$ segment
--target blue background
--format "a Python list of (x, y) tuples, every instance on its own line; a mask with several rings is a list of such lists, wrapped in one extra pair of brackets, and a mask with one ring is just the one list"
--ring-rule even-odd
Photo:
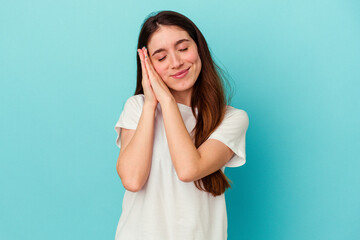
[(217, 1), (132, 1), (68, 0), (56, 1), (34, 0), (4, 1), (0, 0), (0, 132), (1, 147), (0, 156), (0, 239), (113, 239), (120, 215), (124, 190), (115, 168), (119, 150), (115, 144), (116, 134), (114, 128), (126, 100), (135, 91), (136, 75), (136, 46), (140, 25), (150, 12), (161, 10), (174, 10), (186, 15), (198, 26), (207, 40), (215, 61), (227, 71), (236, 90), (231, 105), (246, 110), (250, 120), (246, 143), (247, 163), (239, 168), (227, 168), (225, 173), (234, 182), (226, 194), (229, 223), (229, 240), (332, 239), (360, 240), (360, 164), (358, 150), (360, 143), (359, 117), (360, 57), (360, 3), (356, 1), (333, 0), (279, 1), (228, 1), (221, 4)]

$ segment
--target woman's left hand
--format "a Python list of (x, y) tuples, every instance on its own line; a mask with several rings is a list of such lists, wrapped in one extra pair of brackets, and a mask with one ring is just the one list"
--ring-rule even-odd
[(147, 49), (144, 50), (145, 58), (145, 62), (146, 70), (148, 74), (150, 82), (151, 85), (155, 95), (160, 104), (165, 103), (170, 100), (173, 100), (174, 98), (169, 89), (162, 79), (159, 75), (154, 68), (150, 59), (148, 55), (148, 53)]

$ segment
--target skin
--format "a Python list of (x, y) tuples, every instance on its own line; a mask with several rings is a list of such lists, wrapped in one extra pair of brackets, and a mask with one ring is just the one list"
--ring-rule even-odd
[[(177, 102), (190, 106), (191, 92), (201, 70), (201, 61), (197, 51), (196, 43), (191, 39), (187, 33), (180, 28), (172, 26), (162, 26), (150, 37), (148, 45), (148, 52), (145, 48), (137, 50), (140, 58), (143, 78), (142, 83), (145, 99), (143, 110), (137, 129), (123, 129), (121, 150), (118, 160), (117, 169), (125, 187), (131, 191), (139, 191), (146, 182), (150, 171), (152, 149), (153, 145), (154, 125), (154, 115), (158, 102), (161, 106), (166, 135), (172, 162), (180, 180), (186, 182), (196, 181), (218, 170), (225, 165), (233, 155), (233, 151), (220, 141), (213, 139), (206, 140), (200, 147), (196, 148), (187, 130), (178, 107)], [(170, 76), (190, 66), (188, 75), (181, 79), (175, 79)], [(175, 42), (184, 38), (188, 39), (188, 42), (175, 46)], [(153, 55), (158, 48), (165, 48), (163, 52)], [(187, 47), (189, 51), (179, 51)], [(165, 56), (164, 61), (158, 61)]]
[[(153, 68), (157, 74), (165, 84), (169, 91), (158, 81), (157, 82), (162, 86), (163, 90), (158, 89), (161, 93), (160, 99), (166, 95), (171, 98), (173, 97), (177, 103), (181, 103), (190, 107), (192, 89), (201, 71), (201, 61), (195, 41), (190, 37), (186, 31), (176, 26), (161, 26), (155, 33), (153, 33), (149, 39), (147, 49), (150, 60), (149, 63), (150, 68)], [(176, 73), (190, 67), (188, 74), (184, 78), (178, 79), (171, 76)], [(184, 39), (188, 40), (175, 45), (176, 41)], [(159, 52), (155, 51), (161, 48), (165, 50)]]

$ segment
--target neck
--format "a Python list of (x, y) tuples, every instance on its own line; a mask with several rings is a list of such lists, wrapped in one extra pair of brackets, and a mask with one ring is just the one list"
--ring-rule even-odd
[(192, 88), (184, 91), (175, 91), (171, 89), (169, 89), (175, 99), (176, 102), (182, 104), (186, 105), (190, 107), (191, 107), (191, 100)]

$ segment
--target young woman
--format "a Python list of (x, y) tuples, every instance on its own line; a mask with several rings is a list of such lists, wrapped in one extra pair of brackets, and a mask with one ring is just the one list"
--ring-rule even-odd
[(245, 137), (249, 122), (248, 116), (245, 111), (227, 105), (222, 80), (212, 59), (204, 37), (192, 21), (177, 12), (163, 11), (146, 19), (142, 26), (138, 40), (137, 61), (137, 84), (135, 94), (127, 99), (115, 128), (117, 135), (116, 143), (120, 148), (116, 169), (126, 190), (122, 207), (122, 213), (117, 227), (115, 240), (227, 240), (227, 218), (224, 192), (230, 185), (224, 173), (225, 167), (236, 167), (245, 164)]

